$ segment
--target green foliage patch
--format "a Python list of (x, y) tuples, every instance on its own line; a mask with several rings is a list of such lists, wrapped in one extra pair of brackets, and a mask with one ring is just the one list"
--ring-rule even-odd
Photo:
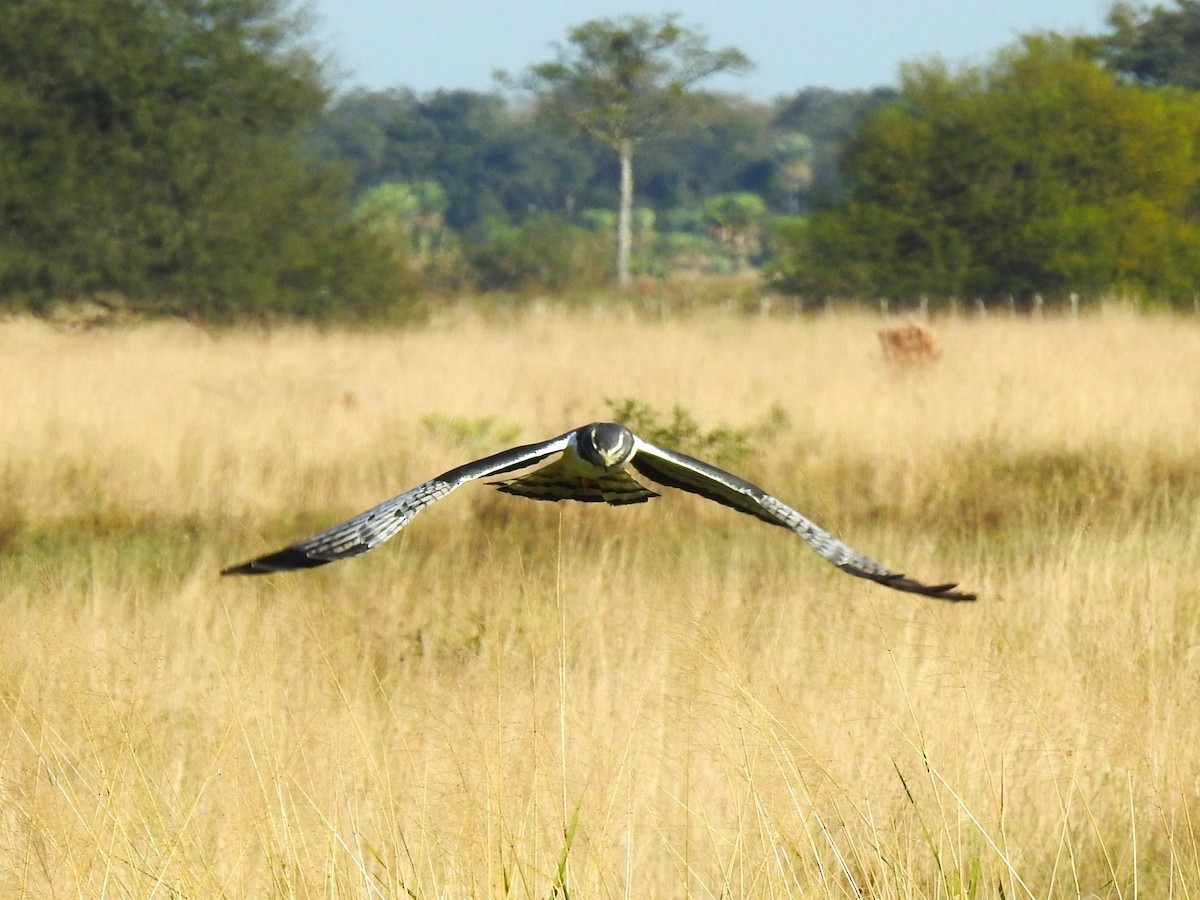
[(484, 290), (561, 291), (602, 284), (610, 280), (613, 267), (611, 256), (612, 236), (570, 225), (550, 213), (530, 217), (517, 226), (497, 220), (486, 222), (481, 238), (467, 245), (465, 253), (472, 267), (477, 286)]
[[(936, 60), (906, 66), (899, 91), (841, 92), (809, 88), (767, 104), (690, 89), (714, 71), (739, 72), (749, 63), (736, 48), (715, 49), (672, 16), (589, 21), (571, 30), (558, 59), (527, 70), (532, 103), (511, 105), (501, 93), (356, 91), (331, 99), (327, 76), (305, 40), (305, 23), (288, 0), (46, 0), (0, 5), (0, 310), (50, 311), (70, 304), (223, 321), (244, 317), (406, 321), (422, 313), (425, 293), (587, 291), (609, 283), (618, 271), (654, 276), (727, 274), (762, 266), (774, 288), (805, 297), (1000, 300), (1119, 294), (1190, 307), (1200, 269), (1200, 102), (1197, 98), (1197, 6), (1113, 7), (1107, 34), (1069, 40), (1053, 35), (1028, 36), (984, 65), (952, 70)], [(636, 198), (621, 186), (622, 228), (617, 229), (617, 154), (629, 165), (636, 143)]]
[(120, 297), (128, 308), (219, 319), (244, 314), (318, 317), (374, 315), (402, 300), (412, 289), (371, 238), (345, 220), (346, 182), (329, 167), (313, 167), (300, 154), (294, 130), (320, 112), (326, 97), (316, 60), (296, 48), (300, 28), (283, 0), (186, 0), (48, 0), (0, 5), (0, 307), (43, 309), (53, 301), (101, 294)]
[(1053, 37), (1029, 37), (987, 66), (952, 72), (939, 62), (908, 66), (898, 102), (876, 111), (846, 146), (844, 160), (849, 202), (803, 219), (778, 223), (773, 232), (772, 278), (779, 288), (807, 294), (852, 296), (1030, 298), (1035, 292), (1096, 294), (1114, 290), (1190, 302), (1200, 264), (1200, 223), (1194, 201), (1200, 181), (1200, 101), (1191, 93), (1154, 90), (1123, 82), (1088, 56), (1084, 46)]
[(674, 406), (670, 413), (664, 413), (637, 399), (625, 398), (616, 400), (606, 400), (613, 420), (626, 426), (640, 437), (652, 443), (723, 465), (733, 464), (743, 460), (757, 451), (756, 443), (776, 441), (789, 424), (786, 413), (778, 406), (772, 407), (758, 424), (742, 429), (720, 427), (707, 431), (703, 430), (692, 413), (680, 406)]

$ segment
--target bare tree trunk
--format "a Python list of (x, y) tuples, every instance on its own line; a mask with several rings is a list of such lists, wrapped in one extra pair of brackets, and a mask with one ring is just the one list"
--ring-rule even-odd
[(618, 150), (620, 159), (620, 198), (617, 237), (617, 286), (622, 289), (628, 287), (630, 280), (630, 260), (632, 241), (633, 179), (632, 163), (633, 141), (628, 138), (621, 140)]

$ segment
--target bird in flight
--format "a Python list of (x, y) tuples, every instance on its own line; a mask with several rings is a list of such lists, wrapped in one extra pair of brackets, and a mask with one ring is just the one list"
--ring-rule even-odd
[(621, 424), (601, 422), (589, 424), (543, 442), (520, 446), (459, 466), (326, 530), (277, 551), (222, 570), (222, 575), (257, 574), (312, 568), (369, 551), (398, 533), (421, 510), (467, 482), (525, 468), (558, 453), (560, 458), (522, 477), (493, 482), (501, 492), (543, 501), (571, 500), (621, 505), (645, 502), (660, 495), (642, 485), (627, 472), (626, 466), (659, 485), (685, 490), (796, 533), (823, 558), (847, 573), (899, 590), (951, 601), (973, 601), (976, 595), (954, 590), (956, 583), (927, 585), (890, 570), (857, 551), (760, 488), (711, 464), (642, 440)]

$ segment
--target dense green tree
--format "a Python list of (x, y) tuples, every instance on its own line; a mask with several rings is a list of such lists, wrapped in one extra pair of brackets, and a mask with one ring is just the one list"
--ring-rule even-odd
[(560, 47), (557, 60), (530, 67), (522, 83), (534, 91), (571, 126), (615, 151), (620, 164), (620, 198), (617, 241), (617, 282), (624, 286), (630, 278), (629, 260), (632, 245), (633, 155), (635, 144), (661, 133), (678, 122), (682, 106), (679, 99), (696, 83), (716, 73), (744, 71), (751, 64), (736, 48), (709, 50), (704, 34), (679, 26), (674, 15), (655, 20), (639, 17), (589, 21), (569, 31), (567, 47)]
[(433, 181), (416, 182), (384, 182), (363, 193), (354, 207), (353, 219), (392, 245), (403, 255), (428, 256), (437, 250), (446, 237), (444, 217), (446, 202), (445, 193), (439, 184)]
[(516, 225), (497, 220), (485, 223), (478, 238), (466, 247), (466, 252), (480, 288), (486, 290), (533, 290), (560, 291), (583, 287), (592, 287), (611, 277), (611, 237), (574, 225), (551, 213), (539, 213)]
[(638, 149), (638, 199), (664, 211), (677, 207), (694, 208), (706, 197), (716, 194), (746, 191), (769, 192), (774, 169), (773, 144), (776, 136), (770, 128), (771, 108), (733, 96), (695, 91), (680, 99), (682, 116), (674, 127)]
[(455, 230), (468, 232), (490, 218), (517, 219), (536, 211), (552, 211), (564, 214), (608, 200), (609, 192), (594, 189), (597, 152), (580, 141), (565, 141), (555, 135), (536, 109), (512, 110), (500, 95), (463, 91), (439, 91), (422, 98), (404, 89), (379, 92), (356, 91), (336, 99), (309, 136), (307, 145), (314, 156), (326, 162), (347, 161), (359, 192), (381, 183), (436, 181), (446, 193), (446, 223)]
[(446, 194), (436, 181), (414, 182), (383, 182), (362, 193), (354, 207), (352, 218), (378, 240), (382, 250), (390, 254), (395, 265), (413, 272), (427, 289), (440, 292), (460, 290), (471, 285), (471, 279), (464, 266), (461, 241), (445, 224)]
[(1141, 7), (1128, 3), (1116, 3), (1107, 17), (1111, 32), (1094, 40), (1098, 56), (1113, 70), (1150, 85), (1177, 85), (1195, 89), (1200, 88), (1200, 0), (1175, 0), (1174, 9), (1158, 5), (1151, 8)]
[(335, 98), (313, 123), (305, 138), (306, 152), (322, 162), (340, 162), (349, 168), (356, 190), (361, 191), (383, 182), (431, 179), (440, 142), (436, 129), (420, 114), (421, 102), (415, 93), (404, 88), (381, 91), (356, 90)]
[[(844, 184), (841, 176), (840, 159), (843, 146), (858, 130), (865, 116), (896, 99), (896, 90), (892, 88), (879, 88), (869, 91), (839, 91), (828, 88), (806, 88), (791, 96), (782, 98), (776, 103), (772, 125), (777, 134), (799, 134), (811, 141), (810, 180), (797, 196), (785, 194), (773, 207), (791, 213), (841, 202), (844, 198)], [(788, 186), (785, 180), (780, 186), (786, 191)]]
[(727, 251), (736, 269), (744, 269), (750, 256), (759, 251), (762, 229), (767, 217), (767, 208), (761, 196), (755, 193), (741, 192), (714, 195), (705, 199), (702, 205), (702, 213), (714, 239)]
[(812, 138), (805, 134), (797, 132), (788, 132), (777, 137), (772, 149), (777, 165), (775, 176), (783, 191), (787, 212), (796, 215), (800, 210), (800, 196), (813, 182), (813, 170), (814, 144)]
[(850, 200), (841, 206), (775, 229), (775, 277), (797, 290), (824, 293), (993, 296), (1129, 288), (1157, 295), (1189, 295), (1200, 273), (1200, 237), (1196, 217), (1199, 109), (1195, 97), (1124, 85), (1065, 40), (1033, 36), (998, 57), (994, 64), (952, 73), (936, 62), (906, 68), (899, 102), (875, 112), (849, 144), (844, 162)]
[(7, 304), (95, 292), (116, 292), (139, 302), (188, 311), (231, 311), (240, 307), (311, 309), (332, 303), (330, 288), (350, 271), (365, 288), (357, 297), (352, 287), (338, 298), (350, 304), (378, 295), (388, 284), (388, 273), (370, 266), (371, 245), (342, 224), (341, 185), (328, 174), (311, 170), (301, 161), (288, 137), (293, 127), (319, 110), (325, 99), (318, 65), (300, 43), (302, 32), (282, 0), (10, 0), (0, 6), (0, 295)]

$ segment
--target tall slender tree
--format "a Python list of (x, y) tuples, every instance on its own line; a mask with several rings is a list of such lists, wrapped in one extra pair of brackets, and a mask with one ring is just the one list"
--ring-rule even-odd
[(605, 144), (619, 155), (620, 167), (620, 195), (617, 242), (617, 279), (622, 288), (629, 283), (633, 200), (633, 156), (636, 143), (666, 132), (682, 118), (687, 92), (701, 80), (720, 73), (744, 73), (752, 64), (737, 48), (709, 49), (706, 35), (678, 25), (674, 14), (659, 18), (627, 17), (610, 20), (591, 20), (570, 30), (567, 46), (559, 46), (556, 60), (530, 67), (518, 84), (539, 93), (557, 117), (579, 131)]

